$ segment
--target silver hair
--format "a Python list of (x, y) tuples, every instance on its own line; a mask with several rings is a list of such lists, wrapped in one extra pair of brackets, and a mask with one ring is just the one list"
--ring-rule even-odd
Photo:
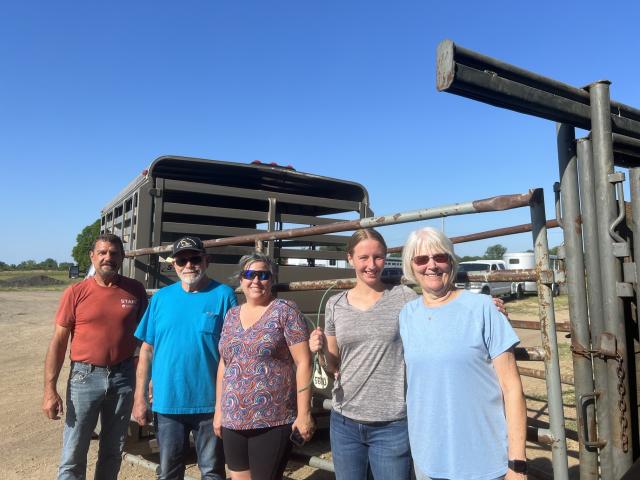
[(242, 256), (238, 264), (240, 268), (235, 277), (239, 280), (241, 279), (241, 274), (246, 268), (249, 265), (256, 262), (263, 262), (271, 273), (273, 278), (273, 284), (277, 283), (278, 273), (278, 265), (275, 260), (271, 257), (264, 254), (256, 251), (256, 252)]
[(458, 268), (458, 263), (454, 252), (454, 248), (450, 239), (444, 235), (441, 231), (431, 227), (424, 227), (424, 228), (411, 232), (405, 243), (402, 254), (403, 275), (411, 282), (418, 283), (413, 272), (413, 264), (412, 259), (418, 255), (425, 254), (448, 253), (452, 270), (449, 279), (449, 287), (453, 286)]

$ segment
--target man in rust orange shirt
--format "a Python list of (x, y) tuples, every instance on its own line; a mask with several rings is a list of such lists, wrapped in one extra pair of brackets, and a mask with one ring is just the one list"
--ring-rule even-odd
[(55, 330), (46, 355), (43, 411), (49, 419), (59, 419), (63, 412), (63, 402), (57, 391), (57, 382), (70, 339), (71, 370), (67, 388), (66, 404), (67, 408), (63, 439), (63, 446), (58, 480), (85, 479), (88, 453), (92, 433), (100, 415), (101, 427), (98, 458), (95, 475), (95, 480), (117, 480), (132, 407), (135, 384), (135, 368), (133, 359), (138, 343), (133, 334), (138, 322), (147, 307), (146, 292), (141, 283), (118, 274), (124, 257), (124, 248), (120, 238), (112, 234), (103, 234), (96, 239), (89, 254), (96, 274), (68, 288), (63, 294), (55, 320)]

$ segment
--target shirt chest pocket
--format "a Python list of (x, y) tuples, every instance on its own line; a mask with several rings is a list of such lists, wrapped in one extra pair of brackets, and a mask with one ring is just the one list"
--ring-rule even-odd
[(203, 312), (199, 315), (197, 329), (202, 333), (209, 334), (213, 335), (216, 331), (217, 328), (220, 323), (220, 317), (218, 313), (212, 312)]

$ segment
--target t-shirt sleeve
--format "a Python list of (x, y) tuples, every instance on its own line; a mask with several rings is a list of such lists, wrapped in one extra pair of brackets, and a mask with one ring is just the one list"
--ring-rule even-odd
[(306, 321), (304, 315), (295, 304), (287, 303), (283, 303), (282, 307), (284, 316), (284, 336), (288, 346), (294, 345), (303, 342), (308, 341), (309, 337), (309, 333)]
[(135, 331), (134, 336), (140, 340), (150, 345), (154, 345), (155, 335), (155, 323), (153, 319), (153, 312), (155, 309), (157, 301), (156, 302), (157, 297), (154, 295), (146, 309)]
[(138, 314), (139, 319), (143, 316), (146, 311), (148, 307), (149, 303), (148, 297), (145, 289), (144, 286), (140, 285), (139, 299), (140, 305), (139, 312), (139, 316)]
[(493, 359), (519, 343), (520, 341), (508, 320), (502, 313), (500, 313), (493, 303), (491, 298), (487, 298), (483, 306), (484, 314), (484, 338), (490, 358)]
[(327, 302), (325, 306), (325, 313), (324, 322), (325, 320), (324, 333), (327, 335), (332, 336), (336, 336), (335, 323), (334, 317), (333, 315), (337, 298), (336, 296), (330, 298)]
[(73, 288), (69, 287), (63, 292), (55, 318), (55, 322), (56, 324), (69, 329), (73, 329), (75, 325), (75, 297)]

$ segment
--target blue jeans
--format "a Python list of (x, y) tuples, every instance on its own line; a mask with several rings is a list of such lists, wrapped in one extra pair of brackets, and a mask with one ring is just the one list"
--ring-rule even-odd
[(95, 473), (95, 480), (116, 480), (119, 471), (132, 408), (135, 377), (134, 362), (130, 359), (112, 367), (97, 367), (73, 361), (67, 389), (65, 426), (63, 436), (63, 447), (58, 476), (58, 480), (77, 480), (86, 478), (87, 456), (91, 438), (99, 416), (101, 420), (101, 430), (99, 442), (99, 450)]
[(160, 452), (160, 463), (161, 471), (159, 480), (183, 480), (185, 471), (185, 455), (189, 448), (189, 432), (193, 432), (197, 456), (197, 460), (202, 479), (213, 480), (222, 480), (226, 479), (225, 468), (225, 461), (222, 441), (213, 433), (213, 413), (191, 414), (165, 414), (155, 413), (155, 420), (156, 435)]
[(330, 429), (332, 456), (337, 480), (366, 480), (368, 469), (376, 480), (408, 480), (411, 476), (411, 457), (409, 443), (407, 423), (406, 419), (388, 422), (377, 422), (373, 424), (360, 423), (350, 419), (334, 411), (331, 412)]

